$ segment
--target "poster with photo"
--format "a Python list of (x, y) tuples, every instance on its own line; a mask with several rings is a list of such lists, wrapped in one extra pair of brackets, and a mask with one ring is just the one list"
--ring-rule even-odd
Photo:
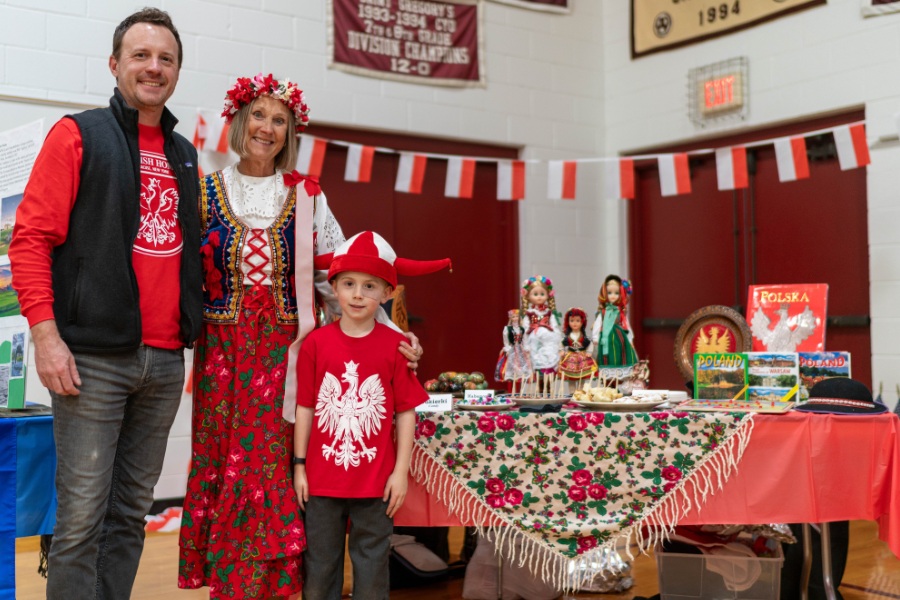
[(17, 209), (23, 197), (23, 193), (17, 193), (4, 197), (0, 198), (0, 256), (4, 256), (8, 254), (9, 246), (15, 221)]
[(0, 406), (12, 409), (25, 408), (25, 378), (27, 370), (27, 359), (29, 339), (27, 321), (21, 317), (9, 317), (0, 320)]
[(4, 317), (10, 317), (19, 316), (21, 313), (16, 291), (12, 288), (12, 275), (8, 257), (7, 255), (0, 255), (0, 327), (2, 327)]

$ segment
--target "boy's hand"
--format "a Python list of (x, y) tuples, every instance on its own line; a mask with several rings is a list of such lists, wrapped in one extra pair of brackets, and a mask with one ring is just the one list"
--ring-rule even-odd
[(403, 504), (408, 488), (408, 481), (406, 472), (400, 473), (393, 472), (389, 478), (385, 487), (383, 498), (384, 503), (389, 501), (388, 507), (386, 512), (387, 516), (392, 518), (396, 512)]
[(295, 465), (294, 468), (293, 481), (294, 487), (301, 510), (305, 510), (305, 505), (309, 498), (309, 490), (305, 467), (304, 465)]

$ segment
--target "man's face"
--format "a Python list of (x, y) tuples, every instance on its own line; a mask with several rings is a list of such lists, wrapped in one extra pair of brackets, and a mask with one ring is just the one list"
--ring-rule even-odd
[(122, 39), (119, 57), (111, 56), (109, 60), (110, 71), (116, 78), (118, 87), (127, 103), (143, 114), (158, 115), (173, 92), (177, 83), (180, 67), (178, 63), (178, 46), (175, 37), (167, 28), (147, 23), (137, 23), (126, 31)]

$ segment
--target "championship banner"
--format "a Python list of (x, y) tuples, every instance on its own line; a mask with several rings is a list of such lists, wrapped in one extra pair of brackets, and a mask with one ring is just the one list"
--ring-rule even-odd
[(495, 2), (534, 10), (550, 12), (565, 13), (571, 12), (570, 4), (570, 0), (491, 0)]
[(682, 0), (631, 0), (632, 32), (632, 58), (701, 41), (713, 37), (720, 36), (820, 4), (825, 4), (826, 0), (694, 0), (688, 2)]
[(330, 0), (327, 8), (330, 67), (355, 74), (418, 83), (465, 87), (485, 87), (482, 45), (482, 3), (477, 0)]

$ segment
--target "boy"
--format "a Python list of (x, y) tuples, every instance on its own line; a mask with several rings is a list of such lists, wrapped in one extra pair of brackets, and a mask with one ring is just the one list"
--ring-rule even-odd
[[(396, 349), (402, 335), (375, 321), (375, 311), (390, 295), (397, 282), (397, 274), (424, 274), (449, 266), (449, 260), (423, 262), (399, 259), (384, 239), (371, 232), (361, 232), (348, 240), (332, 254), (316, 257), (316, 268), (323, 268), (331, 260), (328, 276), (343, 313), (340, 320), (312, 332), (301, 345), (297, 368), (298, 389), (294, 449), (294, 486), (305, 514), (306, 536), (304, 599), (309, 600), (340, 600), (343, 583), (344, 536), (350, 519), (349, 550), (353, 567), (353, 600), (386, 600), (389, 596), (388, 558), (394, 515), (404, 501), (416, 420), (414, 408), (429, 397)], [(396, 423), (396, 442), (392, 433), (392, 421)]]

